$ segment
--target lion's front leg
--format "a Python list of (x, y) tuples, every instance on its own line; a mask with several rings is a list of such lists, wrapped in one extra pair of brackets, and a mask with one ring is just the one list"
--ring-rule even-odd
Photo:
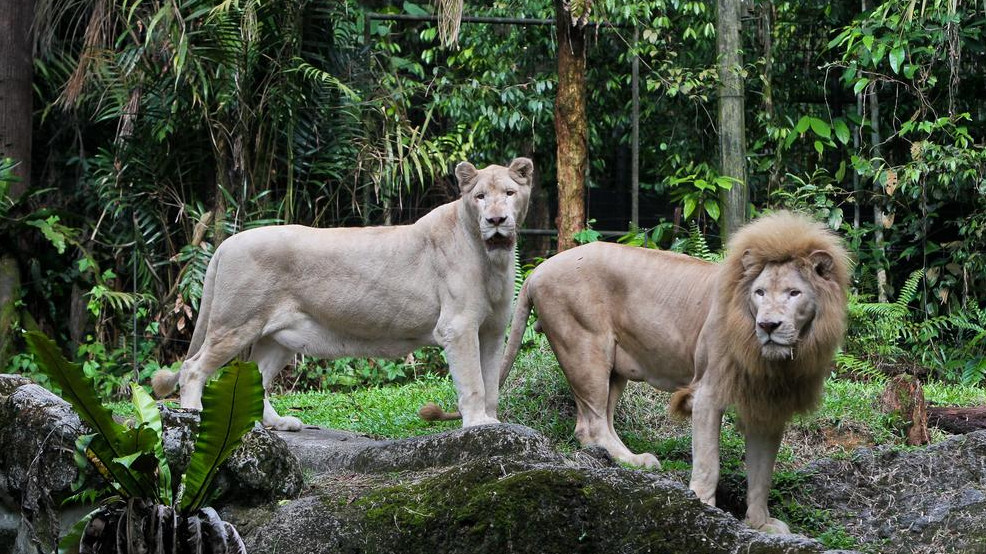
[(708, 388), (700, 385), (695, 392), (692, 411), (692, 468), (690, 487), (702, 502), (715, 507), (715, 496), (720, 470), (720, 438), (723, 408)]
[(784, 431), (784, 424), (758, 423), (747, 424), (746, 441), (746, 460), (748, 480), (746, 523), (752, 528), (771, 533), (789, 534), (790, 530), (784, 522), (770, 517), (768, 509), (768, 499), (774, 465)]
[(477, 327), (469, 328), (453, 323), (442, 327), (441, 340), (457, 392), (459, 410), (463, 420), (463, 427), (499, 423), (496, 419), (487, 415), (485, 387), (482, 370), (479, 335)]
[(485, 412), (486, 416), (496, 421), (497, 417), (500, 382), (499, 372), (504, 349), (503, 333), (486, 331), (479, 335), (480, 343), (481, 371), (484, 389)]

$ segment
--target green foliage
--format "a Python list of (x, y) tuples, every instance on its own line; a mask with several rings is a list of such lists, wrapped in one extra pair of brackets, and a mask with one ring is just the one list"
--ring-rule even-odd
[(723, 257), (722, 253), (712, 251), (705, 237), (702, 233), (697, 223), (691, 222), (689, 235), (685, 237), (681, 237), (672, 244), (670, 250), (677, 252), (684, 253), (703, 260), (717, 263), (722, 261)]
[(593, 242), (599, 241), (602, 237), (601, 233), (600, 233), (591, 227), (596, 223), (595, 219), (589, 219), (586, 223), (586, 225), (584, 229), (577, 232), (572, 237), (575, 242), (579, 244), (587, 244)]
[[(167, 506), (173, 505), (175, 500), (171, 471), (164, 453), (162, 424), (157, 404), (141, 386), (132, 384), (132, 412), (135, 416), (134, 428), (116, 422), (110, 409), (101, 402), (94, 388), (92, 379), (86, 376), (81, 367), (66, 360), (53, 342), (41, 333), (28, 332), (26, 339), (40, 370), (61, 387), (61, 393), (94, 433), (78, 437), (75, 458), (80, 467), (93, 466), (109, 483), (110, 491), (95, 491), (75, 497), (112, 503), (130, 499), (140, 499)], [(239, 445), (244, 434), (251, 429), (263, 414), (263, 396), (262, 379), (256, 364), (235, 362), (223, 369), (219, 378), (210, 382), (203, 391), (203, 409), (190, 463), (181, 480), (179, 510), (185, 514), (194, 514), (213, 498), (212, 481), (219, 467)], [(97, 510), (76, 523), (59, 544), (59, 552), (72, 551), (78, 544)]]
[(61, 354), (54, 342), (38, 332), (28, 332), (26, 339), (40, 369), (59, 385), (63, 397), (70, 402), (83, 421), (93, 429), (94, 434), (80, 437), (78, 446), (84, 446), (84, 452), (92, 452), (100, 462), (96, 467), (120, 495), (127, 497), (137, 497), (154, 499), (159, 502), (170, 497), (170, 482), (166, 490), (160, 489), (154, 476), (158, 471), (159, 462), (155, 456), (154, 443), (160, 440), (160, 436), (152, 423), (143, 424), (134, 429), (129, 428), (115, 422), (110, 411), (101, 402), (95, 391), (90, 378), (86, 377), (79, 365), (68, 362)]
[(234, 362), (223, 370), (218, 379), (211, 381), (204, 389), (202, 398), (203, 408), (200, 417), (199, 430), (187, 471), (183, 477), (184, 490), (180, 504), (180, 509), (187, 512), (195, 511), (207, 505), (215, 491), (211, 487), (212, 480), (221, 465), (240, 444), (243, 437), (263, 415), (263, 389), (261, 375), (255, 363)]

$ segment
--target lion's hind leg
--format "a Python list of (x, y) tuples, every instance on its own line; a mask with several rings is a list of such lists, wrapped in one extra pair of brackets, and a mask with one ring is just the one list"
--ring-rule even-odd
[[(626, 378), (613, 372), (610, 378), (609, 396), (607, 404), (607, 419), (610, 436), (620, 443), (627, 452), (630, 452), (616, 433), (614, 424), (616, 407), (624, 391), (627, 384)], [(628, 459), (622, 459), (621, 461), (637, 466), (654, 469), (660, 469), (660, 462), (653, 453), (646, 453), (634, 454), (631, 453)]]
[(597, 340), (585, 340), (565, 341), (554, 339), (555, 352), (575, 396), (577, 410), (575, 434), (581, 444), (601, 446), (615, 459), (628, 464), (650, 468), (660, 467), (655, 456), (648, 454), (635, 455), (629, 450), (615, 432), (612, 422), (615, 407), (626, 383), (625, 379), (614, 374), (612, 366), (612, 343), (608, 346)]
[(300, 419), (292, 416), (282, 416), (278, 414), (270, 403), (267, 392), (278, 373), (289, 363), (294, 354), (293, 350), (287, 348), (279, 344), (269, 336), (256, 341), (251, 350), (250, 359), (256, 362), (263, 378), (263, 386), (265, 391), (264, 402), (263, 424), (276, 430), (283, 431), (300, 431), (304, 425)]

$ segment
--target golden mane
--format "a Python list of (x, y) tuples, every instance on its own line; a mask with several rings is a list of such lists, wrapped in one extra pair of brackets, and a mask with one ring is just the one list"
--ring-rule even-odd
[[(720, 354), (730, 357), (732, 370), (720, 378), (717, 389), (734, 403), (744, 421), (784, 421), (794, 413), (808, 411), (816, 406), (834, 354), (843, 339), (847, 323), (847, 296), (850, 273), (850, 260), (840, 238), (824, 226), (803, 215), (786, 212), (778, 212), (763, 217), (740, 229), (728, 243), (727, 256), (721, 267), (717, 287), (718, 312), (725, 315), (720, 330)], [(755, 322), (750, 307), (750, 285), (768, 264), (791, 263), (814, 288), (817, 300), (816, 316), (795, 349), (792, 360), (770, 361), (764, 359), (754, 333)]]

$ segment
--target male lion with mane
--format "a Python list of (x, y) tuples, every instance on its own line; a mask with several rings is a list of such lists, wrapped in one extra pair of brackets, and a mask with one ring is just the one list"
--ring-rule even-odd
[[(200, 311), (187, 356), (178, 374), (164, 369), (152, 376), (155, 393), (162, 397), (179, 385), (182, 408), (200, 409), (203, 384), (220, 367), (246, 348), (262, 373), (265, 389), (297, 352), (327, 358), (347, 356), (397, 357), (425, 344), (443, 346), (458, 395), (464, 427), (497, 422), (500, 364), (513, 290), (515, 233), (527, 210), (533, 172), (532, 160), (517, 157), (506, 167), (491, 165), (479, 171), (469, 162), (460, 162), (455, 171), (462, 197), (437, 208), (410, 226), (317, 229), (295, 225), (263, 227), (233, 235), (218, 247), (206, 272)], [(299, 430), (303, 423), (293, 416), (279, 417), (265, 397), (263, 423), (278, 430)]]
[(678, 254), (607, 243), (594, 243), (562, 252), (535, 268), (520, 291), (501, 373), (502, 383), (515, 359), (532, 306), (573, 391), (578, 410), (575, 434), (582, 444), (602, 445), (616, 460), (647, 467), (660, 467), (653, 453), (632, 454), (613, 430), (614, 410), (628, 380), (645, 381), (659, 389), (673, 392), (672, 411), (693, 419), (693, 466), (690, 487), (702, 501), (713, 506), (719, 473), (719, 442), (723, 411), (735, 405), (746, 440), (748, 483), (746, 523), (756, 529), (787, 534), (788, 525), (769, 516), (767, 502), (774, 463), (786, 422), (796, 413), (811, 411), (818, 402), (834, 354), (845, 334), (850, 260), (838, 236), (804, 216), (779, 211), (742, 228), (729, 243), (725, 262), (714, 264)]

